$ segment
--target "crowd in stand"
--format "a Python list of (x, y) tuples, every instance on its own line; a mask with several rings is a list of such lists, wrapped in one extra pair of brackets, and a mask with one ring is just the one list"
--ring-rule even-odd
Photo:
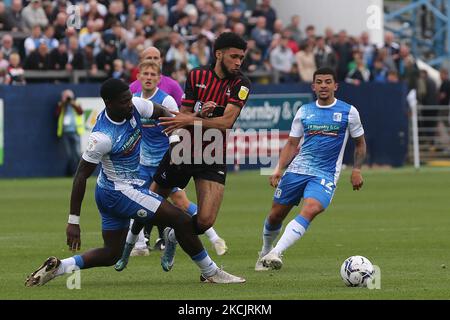
[[(302, 27), (300, 16), (294, 14), (289, 21), (281, 21), (269, 0), (261, 0), (253, 10), (247, 7), (246, 1), (234, 0), (158, 0), (113, 0), (109, 1), (93, 0), (82, 1), (10, 0), (0, 2), (0, 30), (5, 31), (0, 43), (0, 84), (25, 84), (24, 73), (28, 70), (89, 70), (89, 74), (96, 74), (100, 70), (105, 70), (110, 77), (121, 78), (130, 82), (136, 79), (137, 69), (140, 53), (145, 48), (153, 45), (161, 50), (164, 60), (163, 73), (183, 83), (189, 70), (196, 67), (211, 64), (212, 44), (216, 36), (226, 30), (234, 31), (248, 40), (248, 51), (242, 68), (247, 74), (277, 72), (280, 82), (311, 82), (314, 71), (319, 67), (330, 66), (336, 69), (338, 80), (358, 85), (365, 82), (389, 82), (406, 81), (410, 87), (418, 87), (419, 71), (407, 45), (398, 45), (390, 32), (386, 32), (384, 46), (378, 47), (371, 42), (366, 32), (356, 36), (349, 36), (345, 30), (337, 31), (327, 28), (323, 34), (317, 34), (314, 25)], [(26, 39), (14, 39), (13, 32), (26, 33)], [(268, 81), (262, 77), (259, 81)]]

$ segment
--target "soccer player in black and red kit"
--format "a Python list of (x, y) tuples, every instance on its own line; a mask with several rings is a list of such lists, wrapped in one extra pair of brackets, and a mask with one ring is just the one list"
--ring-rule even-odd
[[(222, 153), (220, 160), (208, 165), (203, 158), (200, 164), (194, 163), (195, 149), (192, 154), (190, 163), (172, 164), (170, 150), (166, 154), (154, 176), (154, 181), (150, 189), (165, 197), (173, 187), (185, 188), (192, 176), (194, 178), (197, 197), (198, 213), (192, 220), (194, 230), (197, 234), (201, 234), (214, 225), (223, 197), (226, 175), (226, 142), (225, 131), (232, 128), (248, 98), (250, 89), (250, 80), (242, 74), (240, 70), (247, 46), (246, 41), (235, 33), (224, 32), (216, 40), (214, 46), (215, 63), (210, 67), (202, 67), (191, 70), (187, 78), (185, 93), (179, 113), (174, 118), (164, 117), (160, 118), (161, 124), (167, 127), (165, 132), (169, 133), (182, 128), (188, 128), (192, 136), (194, 121), (197, 126), (200, 122), (203, 130), (215, 128), (223, 132), (223, 150), (214, 150)], [(165, 229), (166, 248), (161, 260), (162, 268), (168, 272), (172, 267), (174, 259), (176, 240), (173, 230)], [(209, 144), (204, 142), (202, 150)]]

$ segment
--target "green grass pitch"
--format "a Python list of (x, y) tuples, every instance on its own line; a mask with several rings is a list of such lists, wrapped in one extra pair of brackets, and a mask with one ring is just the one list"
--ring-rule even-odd
[[(450, 256), (449, 252), (450, 234), (450, 169), (425, 168), (418, 172), (406, 167), (405, 169), (364, 171), (365, 184), (361, 192), (352, 191), (347, 170), (343, 172), (331, 206), (313, 222), (305, 236), (285, 253), (283, 269), (275, 272), (254, 272), (254, 265), (261, 246), (261, 233), (264, 220), (270, 208), (273, 191), (268, 184), (268, 177), (259, 175), (259, 170), (228, 175), (224, 201), (215, 226), (219, 234), (228, 242), (229, 254), (217, 258), (207, 239), (202, 236), (202, 241), (214, 260), (228, 271), (245, 277), (248, 282), (242, 285), (213, 285), (200, 283), (198, 269), (178, 247), (174, 269), (167, 274), (161, 270), (158, 252), (151, 252), (150, 256), (131, 258), (128, 268), (119, 274), (111, 267), (85, 270), (81, 271), (81, 290), (69, 290), (66, 286), (66, 277), (59, 277), (42, 287), (24, 288), (25, 277), (52, 254), (62, 258), (72, 255), (66, 248), (65, 229), (68, 215), (69, 199), (72, 181), (68, 179), (44, 179), (0, 180), (0, 258), (2, 269), (0, 277), (0, 299), (224, 299), (401, 299), (450, 299)], [(346, 288), (340, 278), (339, 269), (344, 259), (352, 255), (364, 255), (381, 268), (381, 289)], [(93, 196), (95, 178), (90, 178), (82, 210), (81, 224), (82, 236), (82, 250), (102, 245), (100, 223)], [(286, 220), (284, 226), (299, 211), (296, 207)], [(187, 192), (193, 198), (194, 192), (191, 183)]]

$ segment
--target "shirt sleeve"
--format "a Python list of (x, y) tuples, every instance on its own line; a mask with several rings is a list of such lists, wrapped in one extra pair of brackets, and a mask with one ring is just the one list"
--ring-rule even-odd
[(301, 121), (301, 107), (297, 112), (292, 123), (291, 130), (289, 134), (289, 136), (298, 138), (303, 136), (304, 134), (304, 130), (303, 125)]
[(163, 100), (162, 105), (162, 106), (166, 107), (168, 110), (173, 111), (179, 111), (177, 103), (173, 97), (169, 95)]
[(144, 99), (139, 97), (133, 97), (132, 100), (133, 105), (135, 106), (140, 115), (144, 118), (151, 118), (153, 114), (154, 106), (153, 108), (153, 103), (149, 100)]
[(108, 136), (101, 132), (92, 132), (89, 137), (87, 147), (85, 151), (82, 156), (84, 160), (91, 163), (98, 164), (101, 160), (103, 156), (110, 152), (112, 148), (112, 144), (111, 140)]
[(351, 138), (356, 138), (361, 136), (364, 134), (364, 130), (360, 119), (359, 113), (355, 107), (353, 106), (352, 105), (349, 114), (349, 122), (348, 126)]
[(184, 93), (182, 97), (181, 104), (183, 107), (187, 107), (191, 109), (193, 109), (195, 104), (197, 101), (197, 97), (196, 93), (194, 89), (194, 74), (198, 70), (194, 69), (189, 72), (189, 73), (186, 81)]
[(249, 80), (245, 77), (241, 77), (234, 83), (230, 89), (230, 97), (228, 101), (228, 102), (241, 108), (243, 108), (248, 99), (251, 85)]

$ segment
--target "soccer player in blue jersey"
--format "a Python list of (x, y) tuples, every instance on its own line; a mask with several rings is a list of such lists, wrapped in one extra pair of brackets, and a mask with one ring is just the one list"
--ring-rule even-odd
[[(294, 118), (287, 143), (281, 152), (279, 161), (270, 179), (270, 184), (276, 188), (272, 206), (269, 216), (265, 220), (263, 231), (263, 245), (255, 267), (256, 272), (271, 269), (281, 269), (282, 264), (281, 254), (303, 236), (312, 220), (327, 208), (332, 199), (340, 173), (343, 155), (348, 136), (352, 137), (355, 144), (354, 161), (351, 176), (351, 183), (354, 190), (359, 190), (363, 184), (361, 169), (366, 153), (366, 146), (363, 129), (358, 112), (355, 107), (335, 98), (334, 94), (338, 87), (334, 70), (327, 68), (320, 68), (314, 74), (312, 88), (317, 97), (316, 101), (300, 107)], [(303, 197), (303, 203), (302, 208), (296, 218), (289, 222), (277, 244), (273, 247), (274, 241), (280, 233), (283, 221), (294, 206), (299, 204)], [(287, 167), (285, 173), (282, 171)]]
[[(142, 187), (149, 188), (153, 180), (153, 176), (158, 166), (169, 147), (169, 139), (163, 131), (164, 127), (160, 126), (157, 120), (145, 118), (140, 118), (143, 126), (140, 160), (140, 178), (146, 182)], [(157, 87), (160, 80), (161, 73), (159, 64), (149, 60), (140, 63), (138, 78), (143, 89), (133, 95), (135, 96), (150, 100), (159, 104), (171, 111), (178, 111), (176, 101), (169, 95)], [(129, 256), (138, 255), (148, 255), (148, 250), (143, 233), (141, 224), (135, 223), (129, 232), (128, 239), (133, 240), (137, 239), (137, 243), (126, 243), (122, 257), (115, 266), (116, 270), (121, 271), (126, 266)], [(170, 197), (174, 204), (192, 216), (197, 213), (197, 206), (189, 201), (184, 190), (179, 188), (173, 188)], [(217, 234), (215, 230), (211, 227), (205, 233), (213, 245), (218, 255), (223, 255), (227, 249), (225, 242)], [(137, 235), (137, 237), (132, 237), (131, 233)]]
[(210, 258), (193, 230), (191, 217), (165, 200), (160, 196), (142, 187), (143, 183), (139, 176), (140, 145), (142, 133), (141, 117), (157, 119), (163, 115), (167, 116), (171, 113), (166, 108), (147, 100), (132, 96), (129, 86), (123, 81), (116, 79), (109, 79), (101, 85), (101, 96), (107, 106), (100, 114), (89, 138), (87, 149), (82, 156), (74, 179), (71, 197), (69, 218), (66, 230), (67, 244), (72, 251), (79, 250), (81, 245), (80, 228), (80, 213), (86, 187), (86, 181), (101, 162), (101, 170), (97, 180), (95, 195), (97, 206), (102, 218), (102, 232), (104, 247), (90, 250), (82, 254), (61, 260), (55, 257), (48, 258), (37, 270), (27, 277), (25, 285), (30, 287), (42, 285), (54, 278), (74, 270), (74, 267), (81, 269), (113, 265), (119, 260), (126, 240), (130, 218), (144, 223), (149, 222), (159, 225), (170, 226), (176, 229), (178, 241), (183, 249), (201, 269), (201, 281), (213, 283), (243, 283), (245, 279), (231, 275), (220, 269)]

